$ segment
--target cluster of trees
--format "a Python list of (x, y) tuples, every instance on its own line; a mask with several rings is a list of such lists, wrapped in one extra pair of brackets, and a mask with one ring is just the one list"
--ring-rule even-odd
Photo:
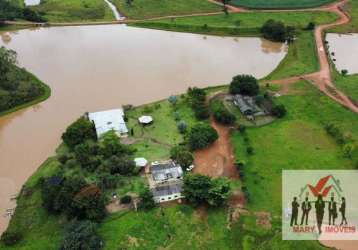
[(43, 17), (43, 13), (40, 13), (36, 11), (29, 7), (24, 8), (15, 1), (7, 0), (1, 0), (0, 3), (0, 22), (6, 20), (23, 19), (34, 22), (44, 22), (47, 20)]
[[(94, 126), (87, 118), (81, 117), (67, 128), (65, 132), (62, 136), (64, 142), (68, 148), (66, 152), (58, 156), (60, 164), (60, 172), (46, 179), (42, 179), (42, 190), (43, 206), (51, 213), (61, 213), (66, 214), (69, 219), (74, 218), (98, 221), (105, 217), (105, 198), (103, 191), (116, 188), (118, 185), (122, 176), (127, 176), (137, 174), (138, 172), (132, 157), (134, 151), (126, 145), (121, 144), (119, 139), (114, 132), (110, 132), (105, 135), (101, 141), (96, 141), (96, 135)], [(82, 174), (75, 174), (71, 176), (64, 174), (66, 169), (77, 169), (77, 173), (90, 173), (96, 176), (96, 183), (88, 183), (84, 178)]]
[(184, 178), (183, 193), (189, 202), (196, 206), (202, 204), (208, 204), (212, 206), (220, 206), (224, 204), (227, 200), (230, 194), (230, 188), (229, 181), (224, 178), (211, 179), (210, 177), (198, 174), (186, 174)]
[(192, 164), (194, 160), (193, 154), (190, 151), (187, 146), (183, 145), (176, 145), (178, 146), (174, 146), (170, 151), (170, 153), (171, 159), (178, 163), (184, 170)]
[(65, 231), (64, 238), (60, 250), (86, 249), (97, 250), (102, 249), (103, 245), (103, 242), (100, 236), (98, 235), (96, 230), (97, 226), (96, 224), (90, 221), (85, 220), (83, 221), (79, 221), (75, 220), (75, 221), (70, 222)]
[(201, 120), (206, 119), (209, 117), (209, 109), (206, 100), (206, 94), (204, 90), (199, 88), (193, 87), (195, 88), (189, 88), (187, 92), (188, 98), (195, 115), (197, 119)]
[(0, 51), (0, 112), (7, 110), (19, 105), (32, 101), (45, 93), (45, 90), (42, 84), (33, 76), (24, 69), (17, 67), (17, 57), (16, 52), (7, 49), (1, 46)]
[(258, 82), (256, 78), (250, 75), (238, 75), (234, 77), (233, 78), (230, 84), (229, 90), (231, 94), (240, 94), (250, 96), (254, 96), (258, 95), (259, 91), (259, 86)]
[(188, 139), (188, 143), (191, 150), (196, 150), (205, 148), (214, 142), (218, 139), (218, 135), (217, 131), (208, 124), (204, 123), (198, 123), (192, 127), (189, 133)]
[(262, 26), (261, 31), (263, 37), (269, 40), (279, 42), (291, 42), (294, 40), (295, 34), (295, 28), (292, 26), (286, 26), (280, 21), (276, 21), (272, 19), (270, 19)]
[(220, 123), (226, 125), (230, 125), (234, 124), (236, 120), (236, 116), (231, 113), (225, 106), (222, 101), (217, 100), (215, 100), (211, 102), (210, 109), (212, 110), (210, 110), (215, 120)]

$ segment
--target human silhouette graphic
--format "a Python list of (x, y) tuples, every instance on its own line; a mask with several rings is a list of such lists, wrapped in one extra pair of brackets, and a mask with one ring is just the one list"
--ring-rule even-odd
[(334, 197), (331, 197), (331, 200), (328, 205), (329, 221), (329, 225), (335, 225), (335, 220), (337, 217), (337, 204), (334, 200)]
[(297, 197), (294, 197), (294, 198), (291, 205), (292, 205), (292, 206), (291, 223), (290, 221), (291, 228), (294, 225), (298, 225), (297, 223), (298, 213), (298, 209), (300, 205), (299, 204), (297, 201)]
[(308, 196), (307, 198), (306, 196), (305, 201), (302, 202), (301, 207), (302, 211), (301, 224), (299, 225), (303, 225), (303, 224), (305, 220), (305, 225), (308, 225), (308, 219), (309, 213), (311, 209), (311, 205), (309, 201), (308, 200)]
[(321, 194), (319, 194), (317, 199), (315, 203), (316, 217), (318, 229), (320, 234), (322, 233), (321, 228), (324, 216), (324, 214), (325, 202), (324, 202)]
[(341, 224), (339, 225), (343, 225), (343, 223), (344, 221), (346, 226), (348, 224), (345, 216), (346, 208), (346, 202), (344, 197), (342, 197), (342, 202), (340, 207), (339, 210), (341, 214), (342, 220), (341, 219)]

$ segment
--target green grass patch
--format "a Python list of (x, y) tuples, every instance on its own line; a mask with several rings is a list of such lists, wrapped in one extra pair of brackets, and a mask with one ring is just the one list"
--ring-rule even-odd
[(190, 17), (175, 18), (152, 21), (144, 21), (139, 23), (131, 24), (136, 26), (176, 31), (181, 32), (202, 33), (204, 34), (240, 36), (247, 35), (260, 35), (260, 29), (267, 20), (272, 19), (283, 22), (287, 25), (294, 26), (299, 29), (305, 28), (309, 22), (313, 22), (317, 24), (329, 23), (334, 21), (338, 18), (335, 14), (322, 12), (299, 12), (295, 13), (275, 12), (255, 12), (253, 13), (239, 13), (227, 15), (222, 14), (206, 16)]
[(358, 103), (358, 74), (344, 76), (338, 72), (334, 69), (332, 73), (333, 79), (334, 82), (337, 88), (343, 92), (353, 100), (357, 103)]
[(193, 0), (189, 1), (185, 0), (159, 0), (134, 0), (130, 6), (123, 0), (114, 0), (112, 1), (119, 11), (120, 12), (129, 18), (134, 19), (142, 19), (156, 17), (174, 15), (181, 15), (197, 13), (217, 12), (222, 10), (222, 7), (214, 4), (207, 1), (197, 0)]
[(298, 34), (297, 38), (294, 42), (289, 45), (288, 53), (275, 70), (266, 77), (265, 80), (282, 79), (287, 78), (293, 76), (297, 76), (314, 72), (318, 71), (320, 66), (318, 60), (316, 47), (315, 40), (313, 32), (303, 31)]
[(50, 22), (75, 22), (98, 21), (110, 21), (114, 20), (114, 16), (112, 12), (106, 3), (102, 0), (43, 0), (40, 5), (31, 7), (35, 10), (45, 13), (44, 17)]
[(306, 8), (315, 7), (334, 2), (334, 0), (269, 0), (271, 1), (263, 0), (231, 0), (230, 4), (238, 6), (261, 9), (285, 9)]
[[(249, 208), (253, 210), (264, 210), (269, 211), (277, 215), (281, 214), (281, 171), (284, 169), (352, 169), (353, 165), (352, 161), (344, 157), (340, 146), (335, 143), (334, 139), (327, 134), (323, 126), (328, 122), (332, 122), (338, 125), (342, 131), (352, 135), (353, 139), (357, 140), (358, 136), (358, 117), (353, 113), (345, 109), (322, 94), (312, 86), (304, 82), (300, 82), (295, 85), (294, 90), (299, 91), (301, 95), (279, 97), (276, 102), (284, 104), (288, 112), (286, 117), (266, 126), (258, 128), (249, 128), (246, 133), (251, 145), (254, 149), (254, 155), (248, 156), (245, 150), (246, 146), (243, 136), (239, 133), (235, 133), (232, 140), (234, 145), (236, 158), (247, 163), (244, 169), (245, 176), (244, 183), (248, 188), (250, 196)], [(262, 192), (262, 190), (270, 190), (270, 193)]]

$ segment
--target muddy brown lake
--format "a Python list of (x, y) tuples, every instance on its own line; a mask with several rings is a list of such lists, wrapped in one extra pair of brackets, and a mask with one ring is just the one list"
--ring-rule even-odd
[(241, 38), (219, 37), (161, 31), (128, 27), (124, 25), (55, 27), (1, 33), (0, 45), (15, 50), (18, 54), (19, 65), (24, 67), (50, 86), (53, 94), (47, 101), (0, 118), (0, 234), (6, 227), (10, 218), (3, 216), (7, 209), (15, 208), (15, 203), (9, 199), (18, 193), (24, 182), (41, 164), (48, 157), (52, 155), (60, 142), (61, 135), (67, 126), (85, 112), (102, 110), (119, 107), (123, 104), (138, 105), (165, 98), (172, 94), (182, 93), (190, 86), (206, 87), (228, 83), (233, 76), (241, 73), (252, 74), (259, 78), (269, 74), (286, 55), (287, 46), (258, 38)]
[(358, 59), (357, 61), (358, 55), (358, 34), (336, 34), (328, 33), (326, 39), (328, 41), (329, 49), (330, 53), (334, 53), (331, 57), (337, 61), (334, 62), (338, 71), (344, 70), (348, 70), (348, 74), (358, 74)]

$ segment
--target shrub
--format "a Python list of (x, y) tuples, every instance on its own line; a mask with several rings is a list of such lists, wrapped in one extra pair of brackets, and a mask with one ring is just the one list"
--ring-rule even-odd
[(236, 120), (236, 118), (225, 106), (221, 101), (214, 101), (211, 105), (211, 111), (215, 120), (220, 123), (222, 124), (229, 125), (234, 124)]
[(90, 121), (84, 117), (81, 117), (76, 121), (69, 126), (66, 130), (64, 134), (63, 132), (62, 138), (65, 144), (71, 148), (73, 148), (77, 145), (82, 143), (90, 139), (95, 140), (96, 138), (96, 134), (94, 126), (91, 121)]
[(123, 204), (127, 204), (131, 203), (132, 199), (132, 197), (128, 195), (126, 195), (120, 198), (120, 202)]
[(348, 74), (348, 70), (344, 69), (342, 71), (341, 69), (341, 73), (344, 77), (345, 76)]
[(241, 134), (244, 134), (246, 131), (246, 126), (241, 124), (240, 124), (238, 129)]
[(206, 94), (204, 90), (195, 87), (193, 88), (189, 88), (187, 92), (191, 106), (197, 119), (204, 120), (202, 119), (207, 119), (209, 116), (209, 109), (206, 103)]
[(189, 145), (192, 150), (202, 149), (208, 146), (218, 139), (218, 135), (217, 131), (208, 124), (202, 123), (197, 123), (191, 130), (189, 134)]
[(287, 112), (285, 106), (283, 105), (277, 105), (273, 107), (272, 110), (272, 114), (277, 117), (280, 118), (284, 117), (285, 116)]
[(180, 133), (183, 134), (187, 131), (187, 125), (185, 121), (180, 121), (177, 125), (177, 127)]
[(171, 95), (168, 99), (168, 100), (174, 107), (176, 105), (177, 101), (177, 96), (173, 95)]
[(85, 249), (97, 250), (102, 249), (103, 244), (102, 240), (96, 231), (96, 224), (89, 221), (74, 221), (69, 224), (65, 231), (64, 238), (62, 245), (60, 249), (62, 250)]
[(155, 207), (155, 203), (154, 201), (152, 192), (147, 188), (142, 192), (140, 194), (140, 201), (139, 208), (144, 209), (146, 210), (151, 209)]
[(253, 155), (254, 154), (254, 150), (252, 146), (248, 146), (246, 149), (248, 155)]
[(294, 36), (295, 31), (294, 27), (289, 26), (285, 26), (281, 21), (276, 21), (272, 19), (270, 19), (263, 25), (261, 29), (261, 33), (263, 34), (263, 37), (269, 40), (279, 42), (292, 41)]
[(16, 244), (20, 241), (22, 240), (22, 234), (18, 232), (10, 231), (5, 231), (1, 236), (1, 243), (2, 241), (4, 245), (8, 246), (12, 246)]
[(257, 95), (259, 92), (259, 86), (258, 82), (256, 78), (250, 75), (237, 75), (231, 81), (229, 89), (231, 94), (240, 94), (244, 95), (253, 96)]
[(193, 163), (194, 159), (194, 158), (191, 152), (184, 146), (179, 146), (179, 145), (174, 147), (170, 150), (170, 154), (171, 158), (172, 159), (185, 169), (191, 165)]
[(309, 22), (305, 29), (308, 30), (314, 30), (315, 28), (315, 23), (313, 22)]

